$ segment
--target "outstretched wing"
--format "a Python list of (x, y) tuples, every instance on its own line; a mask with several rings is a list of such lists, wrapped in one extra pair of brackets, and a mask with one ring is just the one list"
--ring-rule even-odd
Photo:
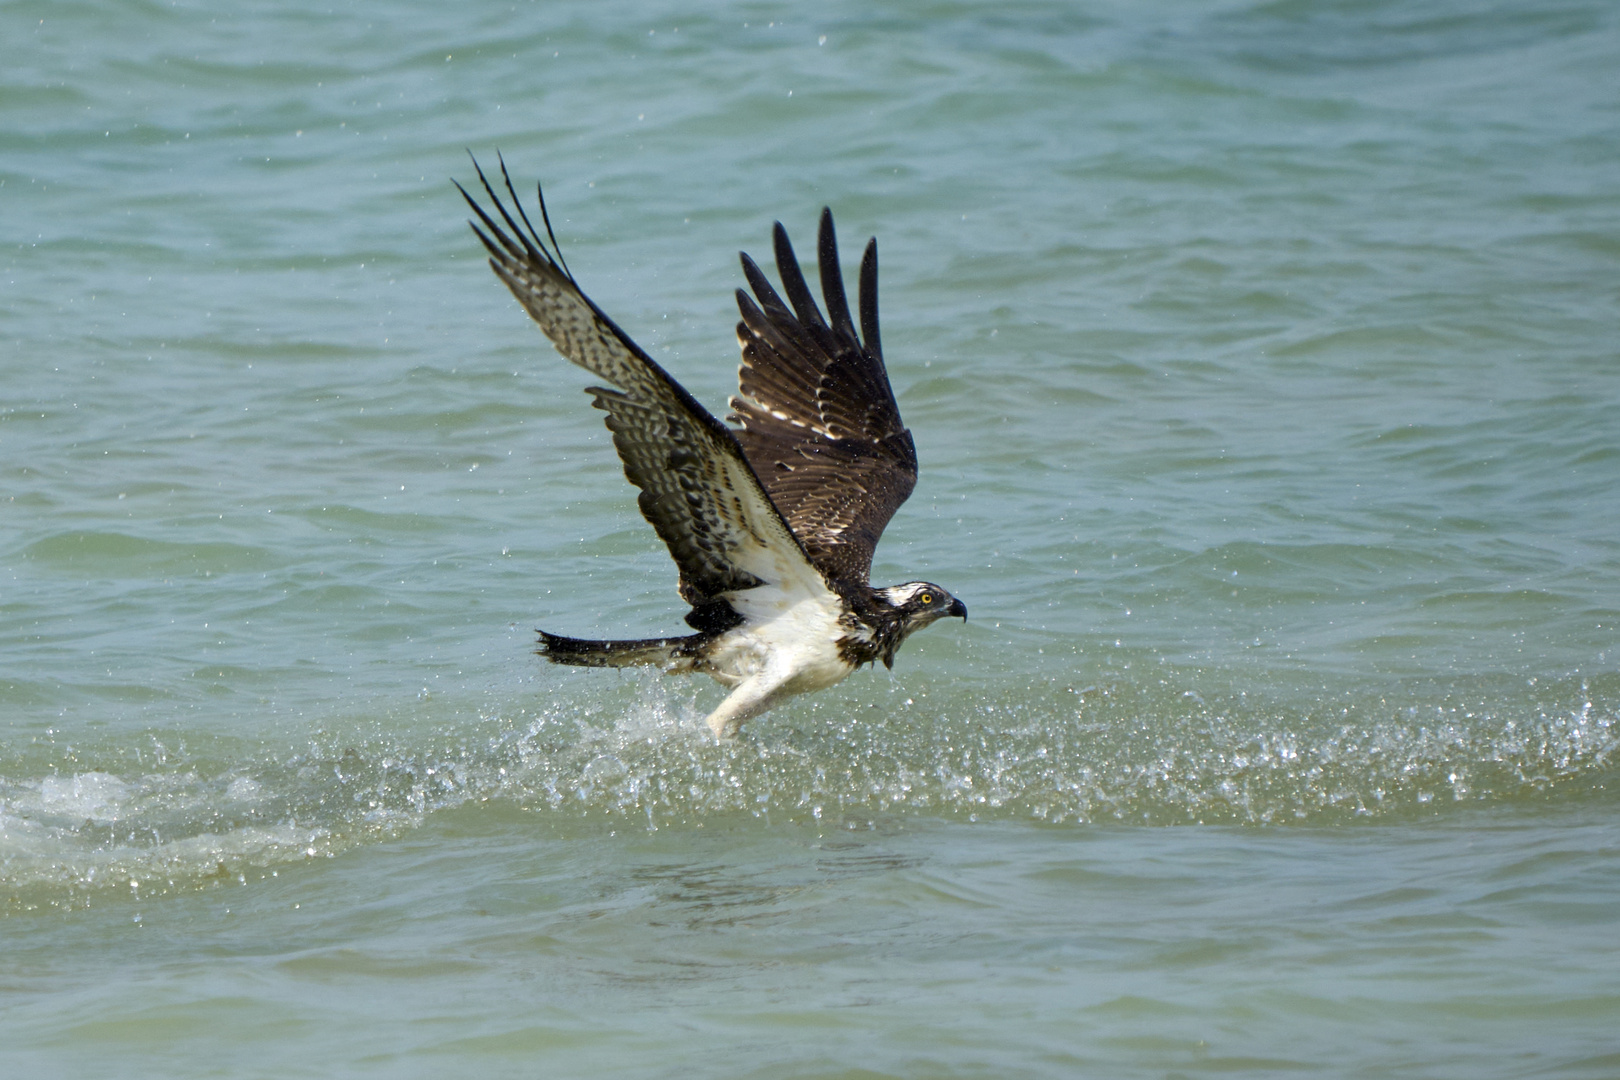
[(868, 244), (861, 265), (859, 291), (861, 334), (857, 334), (843, 288), (832, 215), (824, 208), (820, 222), (818, 258), (822, 290), (831, 322), (824, 320), (806, 284), (783, 226), (777, 222), (774, 231), (775, 262), (792, 307), (791, 311), (748, 255), (741, 255), (744, 272), (758, 302), (739, 288), (740, 394), (731, 401), (739, 441), (760, 480), (813, 563), (830, 579), (868, 582), (873, 552), (884, 527), (916, 485), (917, 460), (911, 435), (903, 425), (882, 358), (877, 309), (877, 254), (875, 238)]
[(724, 629), (738, 618), (724, 607), (735, 593), (769, 583), (789, 588), (825, 589), (791, 531), (760, 484), (735, 436), (650, 358), (581, 291), (559, 256), (541, 195), (541, 209), (551, 246), (541, 239), (524, 214), (502, 162), (502, 174), (522, 225), (515, 221), (480, 170), (478, 176), (505, 229), (461, 188), (483, 228), (472, 226), (488, 251), (491, 266), (566, 359), (614, 385), (589, 389), (606, 420), (628, 479), (640, 489), (639, 508), (667, 545), (680, 571), (680, 594), (695, 609), (687, 620), (702, 630)]

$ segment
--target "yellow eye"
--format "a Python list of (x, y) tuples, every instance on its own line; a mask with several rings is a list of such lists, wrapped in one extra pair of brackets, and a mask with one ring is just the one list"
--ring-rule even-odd
[(925, 605), (933, 604), (934, 600), (932, 594), (924, 592), (920, 596), (920, 602)]

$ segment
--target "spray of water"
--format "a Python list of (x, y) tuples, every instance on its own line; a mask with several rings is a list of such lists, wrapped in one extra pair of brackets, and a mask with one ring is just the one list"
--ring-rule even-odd
[(600, 698), (465, 708), (433, 701), (379, 716), (338, 718), (300, 747), (211, 745), (190, 735), (186, 749), (129, 761), (128, 753), (79, 748), (45, 775), (0, 778), (0, 901), (10, 910), (82, 904), (110, 894), (133, 895), (240, 884), (300, 860), (324, 858), (410, 830), (432, 813), (493, 800), (534, 813), (538, 829), (595, 822), (653, 830), (688, 827), (719, 815), (847, 828), (907, 815), (1051, 823), (1331, 825), (1456, 813), (1458, 807), (1566, 797), (1602, 790), (1614, 769), (1619, 678), (1551, 680), (1517, 689), (1414, 685), (1389, 693), (1320, 693), (1306, 702), (1255, 701), (1241, 690), (1214, 697), (1170, 684), (1050, 685), (1012, 694), (910, 685), (880, 704), (824, 697), (758, 723), (739, 739), (718, 745), (709, 737), (691, 687), (658, 679), (628, 680)]

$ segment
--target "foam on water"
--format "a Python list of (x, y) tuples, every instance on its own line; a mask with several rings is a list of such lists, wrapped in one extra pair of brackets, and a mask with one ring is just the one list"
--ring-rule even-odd
[[(704, 707), (685, 684), (650, 677), (621, 680), (586, 704), (559, 702), (538, 712), (515, 703), (445, 728), (435, 708), (326, 731), (304, 748), (232, 763), (242, 749), (205, 743), (168, 755), (163, 768), (116, 773), (98, 769), (0, 780), (0, 881), (16, 906), (76, 905), (107, 889), (158, 893), (259, 876), (289, 862), (325, 857), (414, 828), (435, 812), (493, 799), (537, 813), (547, 830), (602, 817), (648, 831), (740, 814), (769, 823), (823, 823), (849, 829), (897, 817), (1128, 823), (1323, 824), (1422, 818), (1458, 805), (1507, 805), (1604, 786), (1620, 736), (1617, 680), (1539, 682), (1515, 695), (1442, 685), (1408, 686), (1400, 699), (1349, 691), (1323, 695), (1305, 707), (1179, 687), (1174, 680), (1045, 686), (1009, 704), (1007, 693), (911, 680), (868, 703), (813, 701), (754, 724), (742, 738), (717, 745), (703, 724)], [(426, 742), (388, 731), (416, 732), (439, 728)]]

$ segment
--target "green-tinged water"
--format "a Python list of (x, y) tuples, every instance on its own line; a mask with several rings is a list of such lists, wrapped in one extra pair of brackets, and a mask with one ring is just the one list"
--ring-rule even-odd
[[(1620, 1073), (1620, 336), (1620, 9), (1605, 3), (864, 4), (367, 6), (96, 4), (0, 3), (0, 1075), (176, 1077), (1612, 1077)], [(912, 638), (896, 663), (780, 709), (717, 745), (701, 723), (723, 692), (710, 682), (543, 666), (532, 628), (602, 638), (681, 631), (673, 564), (639, 514), (579, 371), (558, 358), (489, 271), (450, 178), (472, 178), (467, 149), (491, 165), (499, 149), (525, 193), (542, 179), (564, 255), (589, 294), (717, 413), (735, 384), (737, 249), (767, 260), (776, 218), (808, 257), (821, 205), (836, 213), (849, 270), (866, 235), (880, 238), (884, 351), (923, 474), (878, 549), (874, 581), (937, 580), (973, 610)]]

